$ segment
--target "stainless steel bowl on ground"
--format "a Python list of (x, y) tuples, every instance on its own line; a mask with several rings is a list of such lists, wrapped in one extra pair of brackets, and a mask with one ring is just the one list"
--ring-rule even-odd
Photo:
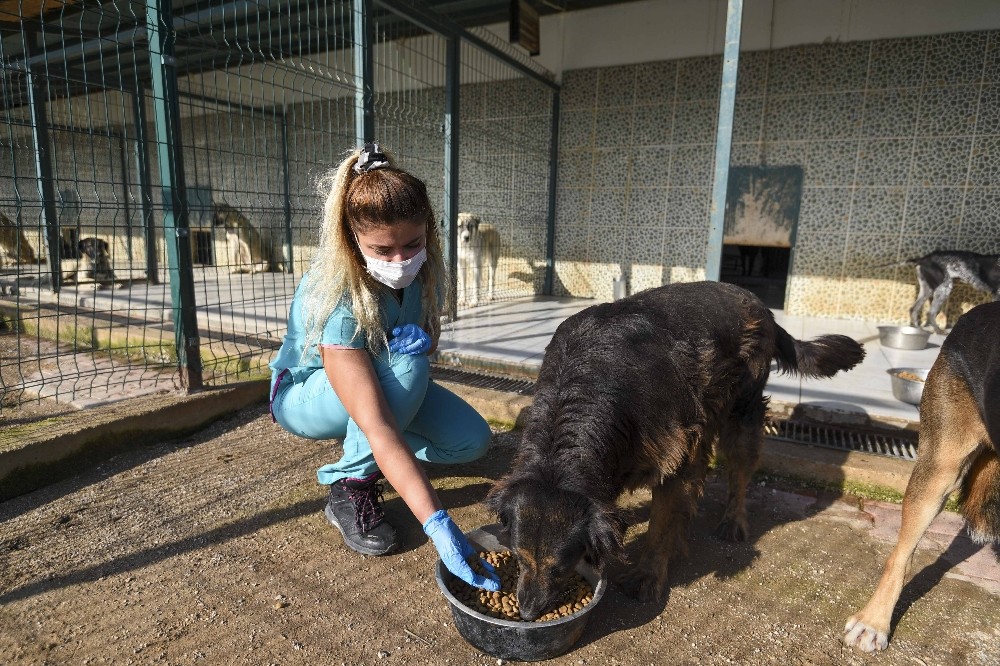
[(895, 398), (906, 403), (919, 406), (925, 382), (930, 369), (922, 368), (891, 368), (887, 371), (891, 378), (892, 391)]
[(879, 326), (880, 343), (884, 346), (898, 349), (915, 350), (925, 349), (928, 344), (930, 332), (920, 328), (909, 326)]

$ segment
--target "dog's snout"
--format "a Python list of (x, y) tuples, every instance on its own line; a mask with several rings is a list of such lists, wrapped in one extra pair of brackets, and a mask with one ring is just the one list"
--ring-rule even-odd
[(533, 621), (545, 614), (554, 604), (557, 596), (554, 592), (552, 582), (539, 575), (529, 567), (524, 567), (522, 562), (516, 593), (519, 612), (522, 620)]

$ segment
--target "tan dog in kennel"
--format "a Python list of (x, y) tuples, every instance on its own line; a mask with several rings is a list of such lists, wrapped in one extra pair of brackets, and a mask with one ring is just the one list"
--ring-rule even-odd
[(17, 225), (4, 214), (0, 212), (0, 262), (0, 266), (22, 264), (33, 264), (38, 263), (34, 250), (28, 241), (23, 232)]
[(482, 222), (479, 217), (471, 213), (459, 213), (457, 221), (457, 299), (459, 305), (475, 306), (479, 304), (485, 291), (485, 300), (490, 303), (495, 297), (496, 274), (501, 252), (501, 238), (499, 232), (492, 225)]
[(232, 273), (252, 273), (275, 271), (284, 272), (284, 262), (274, 261), (274, 249), (271, 240), (259, 231), (241, 212), (229, 205), (220, 203), (214, 205), (213, 225), (224, 227), (226, 235), (228, 256)]

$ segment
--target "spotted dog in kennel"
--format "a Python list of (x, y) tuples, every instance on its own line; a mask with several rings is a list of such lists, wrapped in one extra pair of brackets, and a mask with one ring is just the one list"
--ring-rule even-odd
[(22, 231), (18, 228), (16, 224), (2, 213), (0, 213), (0, 267), (18, 264), (33, 264), (38, 263), (33, 249)]
[(105, 239), (94, 237), (86, 237), (77, 242), (76, 251), (70, 254), (64, 247), (62, 251), (64, 258), (62, 262), (63, 280), (68, 283), (77, 283), (94, 282), (98, 288), (107, 286), (115, 281), (116, 277), (111, 265), (110, 244)]
[(284, 262), (274, 261), (274, 249), (270, 238), (261, 233), (240, 211), (224, 203), (214, 204), (213, 225), (225, 228), (229, 261), (232, 273), (253, 273), (273, 271), (284, 272)]
[(478, 216), (470, 213), (459, 213), (457, 223), (457, 296), (459, 304), (474, 306), (479, 304), (485, 292), (485, 298), (487, 302), (494, 300), (496, 273), (501, 251), (501, 241), (499, 232), (490, 224), (482, 222)]

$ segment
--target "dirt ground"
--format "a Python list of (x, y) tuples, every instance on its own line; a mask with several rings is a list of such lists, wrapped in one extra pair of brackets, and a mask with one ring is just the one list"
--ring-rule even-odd
[[(0, 504), (0, 664), (280, 664), (284, 665), (499, 664), (498, 658), (482, 654), (459, 635), (434, 578), (435, 551), (398, 497), (388, 489), (386, 511), (405, 539), (403, 552), (378, 559), (349, 552), (322, 514), (325, 490), (315, 483), (314, 468), (338, 456), (337, 443), (302, 440), (280, 430), (261, 407), (249, 408), (184, 441), (163, 443), (124, 454), (62, 482)], [(753, 486), (750, 499), (752, 541), (735, 546), (709, 536), (722, 510), (723, 483), (713, 478), (691, 533), (690, 552), (672, 565), (670, 598), (663, 604), (640, 604), (626, 599), (613, 583), (576, 646), (551, 664), (639, 666), (649, 664), (876, 664), (881, 665), (1000, 664), (1000, 596), (952, 575), (950, 562), (933, 549), (918, 551), (915, 577), (904, 591), (890, 648), (882, 655), (866, 656), (844, 647), (840, 640), (844, 620), (870, 595), (891, 544), (872, 533), (870, 517), (854, 503), (763, 481)], [(497, 433), (489, 456), (470, 465), (432, 468), (433, 482), (458, 524), (468, 530), (492, 522), (480, 503), (489, 485), (508, 468), (517, 434)], [(649, 495), (639, 493), (627, 499), (636, 520), (629, 547), (641, 547)]]
[(51, 400), (43, 399), (38, 400), (26, 399), (23, 389), (17, 388), (23, 385), (24, 377), (38, 371), (39, 365), (37, 361), (38, 349), (32, 349), (28, 341), (0, 327), (0, 430), (20, 424), (52, 417), (74, 411), (71, 406)]

